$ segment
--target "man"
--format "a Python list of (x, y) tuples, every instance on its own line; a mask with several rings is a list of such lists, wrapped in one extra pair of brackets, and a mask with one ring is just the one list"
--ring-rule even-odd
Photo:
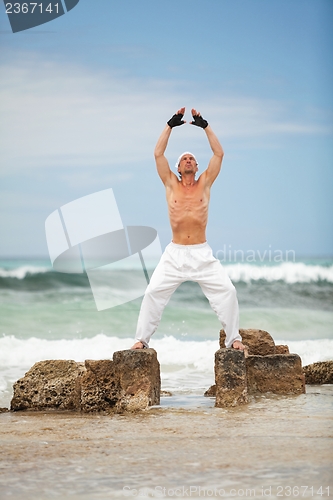
[(168, 121), (157, 143), (154, 154), (158, 173), (166, 189), (166, 195), (172, 232), (172, 241), (166, 248), (147, 288), (141, 307), (133, 349), (140, 349), (148, 347), (151, 336), (157, 329), (164, 309), (174, 291), (185, 281), (194, 281), (198, 282), (226, 332), (226, 347), (244, 350), (238, 328), (239, 320), (238, 304), (236, 291), (225, 270), (218, 260), (214, 258), (211, 249), (206, 241), (206, 230), (211, 186), (220, 172), (224, 153), (222, 147), (212, 129), (196, 110), (192, 109), (193, 120), (191, 124), (202, 128), (206, 133), (213, 155), (206, 170), (196, 179), (198, 165), (194, 155), (188, 152), (181, 154), (176, 165), (180, 179), (173, 173), (164, 154), (173, 128), (184, 124), (183, 116), (185, 111), (184, 106)]

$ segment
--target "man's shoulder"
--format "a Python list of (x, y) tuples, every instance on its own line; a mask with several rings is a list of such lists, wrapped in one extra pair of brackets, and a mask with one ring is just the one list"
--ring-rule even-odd
[(207, 169), (200, 174), (200, 175), (197, 181), (198, 183), (199, 184), (203, 186), (203, 187), (207, 187)]
[(181, 182), (180, 180), (175, 173), (171, 171), (170, 174), (168, 181), (169, 182), (164, 183), (166, 188), (174, 189), (174, 188), (178, 187), (178, 186)]

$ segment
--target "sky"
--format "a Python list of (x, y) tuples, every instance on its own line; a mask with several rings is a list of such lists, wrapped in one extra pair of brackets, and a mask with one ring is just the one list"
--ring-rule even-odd
[[(329, 0), (127, 0), (80, 0), (75, 8), (49, 23), (17, 33), (12, 33), (4, 5), (0, 3), (0, 109), (1, 113), (0, 174), (0, 257), (48, 256), (44, 225), (46, 218), (59, 207), (76, 199), (109, 188), (113, 189), (124, 225), (148, 225), (157, 229), (163, 249), (171, 239), (164, 188), (156, 172), (153, 154), (155, 144), (167, 120), (182, 106), (186, 107), (185, 120), (190, 121), (190, 110), (193, 106), (207, 119), (223, 146), (225, 153), (222, 171), (212, 187), (207, 238), (215, 254), (226, 249), (261, 252), (294, 250), (296, 256), (333, 256), (333, 92), (333, 2)], [(182, 151), (193, 151), (199, 162), (199, 172), (205, 169), (212, 154), (205, 133), (200, 129), (187, 124), (173, 130), (166, 153), (172, 169)]]

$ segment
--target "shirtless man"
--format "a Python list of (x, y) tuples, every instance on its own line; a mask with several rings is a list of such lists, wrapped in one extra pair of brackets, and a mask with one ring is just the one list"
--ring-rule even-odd
[(196, 110), (192, 109), (193, 120), (191, 124), (202, 128), (206, 133), (213, 155), (206, 170), (195, 180), (198, 164), (194, 156), (188, 152), (181, 154), (176, 165), (180, 179), (173, 173), (164, 154), (173, 128), (185, 124), (183, 119), (185, 108), (181, 108), (167, 123), (157, 143), (154, 154), (158, 173), (165, 187), (172, 234), (172, 241), (166, 248), (147, 288), (141, 307), (133, 349), (147, 348), (150, 338), (157, 328), (162, 316), (163, 311), (174, 291), (185, 281), (194, 281), (198, 282), (226, 332), (226, 347), (244, 350), (238, 326), (239, 320), (238, 304), (236, 291), (225, 270), (217, 259), (213, 257), (212, 251), (206, 240), (206, 230), (211, 186), (220, 172), (224, 153), (222, 147), (212, 129)]

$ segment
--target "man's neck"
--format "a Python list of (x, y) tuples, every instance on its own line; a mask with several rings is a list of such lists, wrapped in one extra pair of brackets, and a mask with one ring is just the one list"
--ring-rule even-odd
[(195, 179), (194, 175), (192, 174), (188, 175), (182, 175), (181, 182), (184, 187), (189, 187), (195, 185), (197, 181)]

